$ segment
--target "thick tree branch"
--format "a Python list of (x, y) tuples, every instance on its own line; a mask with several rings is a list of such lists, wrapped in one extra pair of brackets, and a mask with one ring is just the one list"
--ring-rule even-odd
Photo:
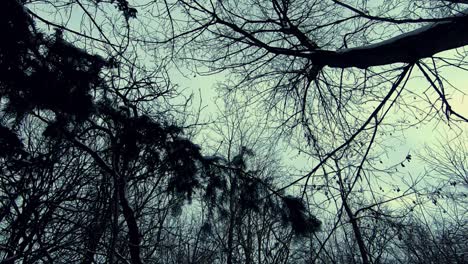
[(310, 57), (314, 62), (331, 67), (344, 68), (352, 67), (363, 68), (367, 68), (373, 66), (386, 65), (396, 63), (413, 63), (420, 59), (430, 57), (439, 52), (461, 47), (468, 45), (468, 15), (454, 17), (451, 21), (437, 22), (398, 36), (382, 42), (366, 46), (335, 51), (314, 51), (310, 53)]
[(339, 50), (335, 51), (310, 49), (304, 50), (294, 50), (281, 47), (271, 46), (255, 36), (251, 33), (235, 24), (221, 19), (213, 13), (216, 23), (223, 25), (243, 36), (249, 40), (249, 44), (266, 50), (273, 54), (307, 58), (311, 60), (314, 64), (338, 68), (349, 68), (351, 67), (364, 68), (375, 66), (387, 65), (395, 63), (414, 63), (423, 58), (430, 57), (439, 52), (450, 50), (468, 45), (468, 16), (467, 11), (450, 19), (432, 23), (415, 30), (400, 35), (381, 42), (365, 46)]
[(453, 3), (462, 4), (468, 4), (468, 0), (441, 0), (441, 1)]

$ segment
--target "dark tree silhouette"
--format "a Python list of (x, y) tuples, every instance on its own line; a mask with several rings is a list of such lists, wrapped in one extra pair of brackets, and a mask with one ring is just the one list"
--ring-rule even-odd
[[(439, 146), (419, 155), (405, 153), (389, 161), (385, 159), (393, 145), (392, 137), (404, 136), (406, 129), (429, 123), (435, 116), (462, 131), (467, 119), (452, 104), (451, 95), (464, 93), (452, 85), (445, 69), (465, 71), (467, 16), (468, 1), (443, 0), (439, 1), (401, 0), (376, 1), (244, 0), (169, 0), (154, 2), (115, 0), (4, 0), (0, 9), (0, 146), (0, 260), (5, 263), (319, 263), (466, 263), (466, 161), (463, 141)], [(198, 123), (200, 113), (190, 114), (191, 97), (186, 97), (170, 79), (173, 62), (184, 73), (189, 66), (196, 73), (227, 73), (220, 90), (226, 109), (219, 109), (214, 123)], [(292, 147), (308, 168), (299, 172), (282, 166), (282, 159), (293, 160)], [(196, 144), (194, 136), (199, 128), (211, 131), (204, 134), (203, 146)], [(425, 172), (413, 173), (414, 162), (429, 164)], [(414, 77), (424, 80), (425, 84), (412, 85)]]

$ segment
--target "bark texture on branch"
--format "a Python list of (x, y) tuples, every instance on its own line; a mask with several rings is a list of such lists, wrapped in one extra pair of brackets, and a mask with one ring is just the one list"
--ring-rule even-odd
[(309, 58), (318, 64), (331, 67), (340, 68), (356, 67), (359, 68), (367, 68), (373, 66), (386, 65), (394, 63), (412, 63), (420, 59), (432, 56), (439, 52), (461, 47), (468, 45), (468, 16), (466, 13), (462, 16), (453, 17), (453, 20), (434, 23), (395, 37), (385, 41), (366, 46), (335, 51), (320, 50), (311, 52)]

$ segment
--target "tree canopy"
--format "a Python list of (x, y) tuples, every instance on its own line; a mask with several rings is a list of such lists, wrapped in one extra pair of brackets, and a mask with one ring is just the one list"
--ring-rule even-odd
[[(468, 262), (467, 231), (467, 114), (463, 102), (468, 22), (468, 0), (393, 0), (377, 1), (355, 0), (166, 0), (162, 1), (92, 0), (5, 0), (0, 11), (0, 32), (4, 37), (0, 44), (0, 258), (3, 263), (325, 263), (459, 263)], [(217, 91), (217, 102), (209, 102), (209, 98), (198, 98), (194, 80), (191, 87), (181, 87), (180, 76), (214, 76), (216, 89), (206, 82), (200, 95)], [(432, 129), (444, 136), (424, 141), (424, 146), (409, 146), (430, 135)]]

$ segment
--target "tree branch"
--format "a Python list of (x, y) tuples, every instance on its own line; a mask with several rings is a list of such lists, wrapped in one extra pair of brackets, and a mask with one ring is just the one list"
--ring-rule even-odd
[(421, 59), (433, 56), (436, 53), (462, 47), (468, 44), (468, 11), (459, 15), (430, 24), (409, 32), (402, 34), (381, 42), (365, 46), (339, 50), (335, 51), (327, 50), (294, 50), (281, 47), (272, 46), (264, 42), (246, 30), (233, 23), (223, 20), (213, 13), (211, 14), (214, 18), (216, 23), (223, 25), (243, 36), (250, 41), (249, 45), (255, 46), (266, 50), (274, 54), (307, 58), (311, 60), (314, 64), (336, 68), (346, 68), (355, 67), (364, 69), (369, 67), (376, 66), (387, 65), (395, 63), (408, 63), (412, 64)]
[(468, 14), (461, 16), (454, 17), (451, 21), (437, 22), (412, 31), (378, 43), (366, 46), (335, 51), (316, 51), (310, 52), (310, 57), (314, 62), (331, 67), (342, 68), (354, 67), (361, 68), (367, 68), (373, 66), (386, 65), (396, 63), (413, 63), (420, 59), (430, 57), (439, 52), (461, 47), (468, 45)]

